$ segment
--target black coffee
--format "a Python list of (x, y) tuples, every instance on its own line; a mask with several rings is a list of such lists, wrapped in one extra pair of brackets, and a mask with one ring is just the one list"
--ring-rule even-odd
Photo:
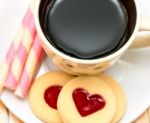
[(127, 12), (125, 6), (121, 1), (117, 0), (56, 0), (52, 1), (48, 0), (47, 1), (44, 6), (45, 10), (42, 18), (44, 18), (44, 32), (49, 42), (62, 52), (73, 57), (84, 59), (92, 59), (101, 57), (105, 56), (114, 52), (124, 44), (126, 40), (128, 20)]

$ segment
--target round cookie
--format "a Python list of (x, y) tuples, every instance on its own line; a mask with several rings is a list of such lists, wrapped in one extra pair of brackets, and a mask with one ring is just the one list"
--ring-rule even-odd
[(116, 102), (115, 97), (111, 88), (103, 81), (96, 77), (86, 76), (79, 76), (81, 77), (77, 77), (71, 80), (64, 86), (59, 95), (58, 98), (57, 104), (58, 110), (59, 113), (65, 123), (108, 123), (113, 119), (116, 109)]
[(63, 72), (49, 72), (40, 77), (34, 82), (32, 87), (30, 91), (29, 98), (29, 103), (33, 112), (34, 112), (37, 117), (38, 117), (43, 121), (47, 123), (62, 123), (62, 122), (57, 110), (57, 100), (59, 93), (61, 89), (69, 80), (73, 78), (74, 77)]
[(105, 74), (101, 74), (97, 76), (102, 80), (106, 82), (106, 84), (108, 84), (112, 89), (116, 98), (116, 105), (117, 103), (116, 108), (116, 112), (114, 117), (112, 121), (110, 122), (113, 123), (117, 123), (123, 116), (125, 112), (126, 108), (126, 100), (124, 91), (123, 91), (121, 86), (120, 86), (118, 82), (117, 82), (111, 77)]

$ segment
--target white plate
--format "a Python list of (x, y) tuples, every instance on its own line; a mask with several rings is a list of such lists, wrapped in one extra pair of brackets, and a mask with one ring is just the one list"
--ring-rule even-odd
[[(126, 94), (127, 102), (127, 110), (125, 115), (121, 121), (121, 123), (127, 123), (132, 121), (135, 119), (142, 113), (146, 110), (150, 104), (150, 48), (144, 48), (146, 49), (141, 49), (129, 51), (119, 60), (117, 64), (110, 69), (107, 73), (113, 76), (122, 86)], [(0, 62), (2, 62), (2, 58), (4, 58), (4, 57), (12, 39), (19, 25), (28, 5), (29, 1), (30, 0), (0, 0), (0, 52), (1, 50), (0, 57)], [(29, 106), (28, 100), (23, 100), (19, 99), (11, 92), (7, 90), (6, 90), (2, 93), (1, 98), (2, 100), (11, 111), (17, 116), (24, 121), (28, 123), (41, 123), (41, 122), (32, 112)], [(57, 68), (53, 63), (51, 59), (50, 58), (46, 58), (46, 59), (43, 63), (41, 68), (38, 74), (38, 76), (50, 70), (56, 70)], [(150, 0), (141, 0), (142, 12), (146, 15), (150, 15), (150, 10), (148, 5), (150, 5)]]

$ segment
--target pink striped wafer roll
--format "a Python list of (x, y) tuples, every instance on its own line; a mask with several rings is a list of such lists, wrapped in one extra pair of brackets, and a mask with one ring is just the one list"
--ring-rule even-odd
[(42, 60), (45, 57), (43, 57), (45, 53), (40, 43), (40, 41), (38, 37), (38, 36), (37, 34), (34, 40), (34, 42), (30, 51), (30, 53), (27, 60), (22, 74), (17, 88), (15, 92), (15, 94), (21, 98), (25, 98), (27, 95), (30, 87), (34, 79), (34, 77), (38, 69), (40, 64), (41, 64)]
[[(8, 75), (9, 71), (10, 68), (15, 55), (16, 51), (18, 48), (20, 42), (23, 35), (24, 31), (23, 25), (22, 24), (19, 28), (19, 29), (16, 34), (9, 48), (6, 56), (3, 62), (2, 63), (1, 67), (0, 68), (0, 94), (3, 88), (4, 82), (5, 82)], [(25, 15), (23, 19), (23, 23), (27, 23), (28, 20), (30, 15), (31, 15), (29, 11), (31, 10), (28, 10)]]
[(23, 24), (24, 28), (24, 33), (21, 39), (21, 41), (16, 52), (14, 59), (9, 72), (7, 79), (5, 83), (5, 87), (12, 90), (15, 90), (18, 84), (19, 79), (23, 69), (25, 63), (30, 50), (31, 46), (33, 42), (34, 36), (35, 38), (36, 31), (34, 22), (32, 12), (33, 11), (29, 10), (28, 11), (30, 15), (28, 18), (29, 21), (25, 21)]

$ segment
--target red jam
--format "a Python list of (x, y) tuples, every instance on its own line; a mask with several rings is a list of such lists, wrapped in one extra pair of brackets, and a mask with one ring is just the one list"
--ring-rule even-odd
[(82, 117), (84, 117), (93, 113), (99, 110), (103, 109), (106, 103), (104, 99), (101, 95), (97, 94), (92, 94), (94, 95), (89, 94), (87, 90), (80, 88), (78, 88), (74, 90), (72, 95), (73, 97), (73, 99), (78, 111)]
[(44, 98), (47, 104), (51, 107), (55, 109), (57, 109), (57, 100), (60, 92), (62, 88), (62, 86), (50, 86), (50, 87), (46, 89), (44, 94)]

